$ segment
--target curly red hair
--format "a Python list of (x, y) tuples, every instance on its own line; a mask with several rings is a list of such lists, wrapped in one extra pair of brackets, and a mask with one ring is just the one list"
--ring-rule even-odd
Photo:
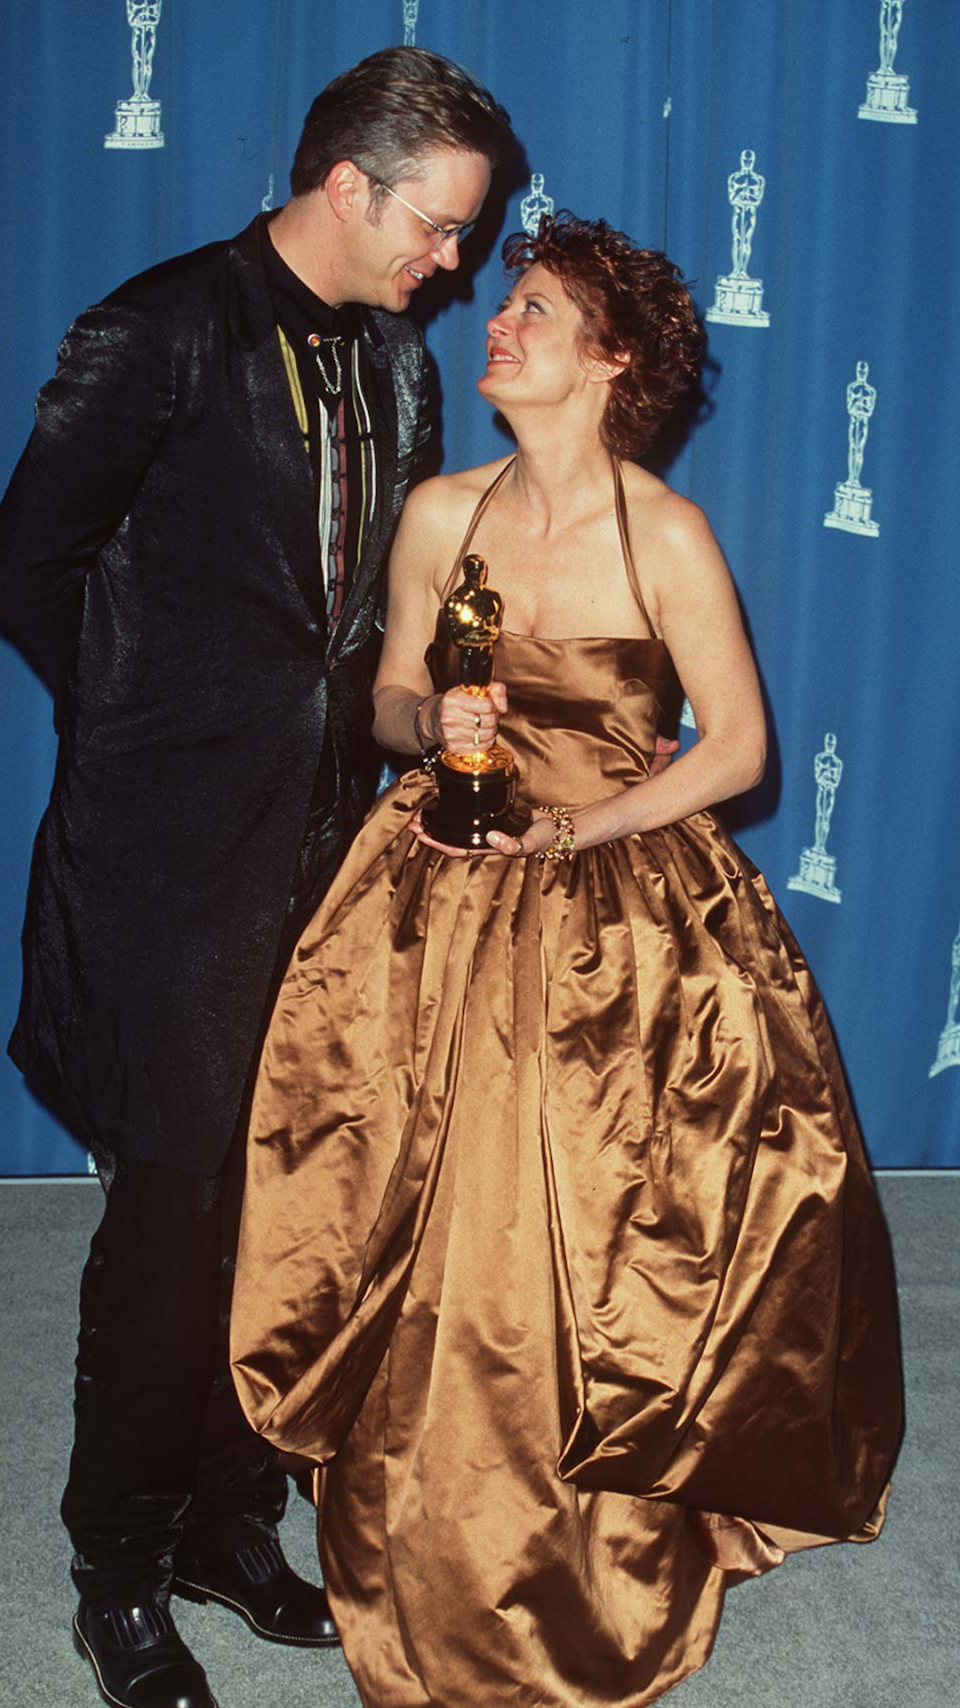
[(637, 248), (625, 234), (611, 228), (604, 220), (584, 221), (565, 211), (554, 217), (542, 215), (536, 236), (517, 233), (506, 239), (502, 253), (506, 271), (517, 276), (538, 263), (559, 280), (582, 316), (584, 349), (606, 361), (628, 356), (627, 366), (612, 380), (600, 429), (602, 442), (618, 457), (636, 458), (646, 450), (684, 392), (696, 382), (706, 342), (689, 293), (678, 268), (661, 252)]

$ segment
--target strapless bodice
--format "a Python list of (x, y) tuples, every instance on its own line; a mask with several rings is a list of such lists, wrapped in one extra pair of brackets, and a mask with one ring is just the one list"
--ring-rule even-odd
[[(504, 631), (497, 642), (494, 673), (507, 689), (509, 709), (500, 726), (500, 737), (516, 755), (522, 796), (528, 800), (558, 800), (575, 807), (647, 776), (658, 729), (663, 725), (676, 691), (676, 676), (665, 643), (657, 638), (600, 638), (544, 639)], [(458, 681), (457, 653), (438, 620), (437, 636), (425, 655), (436, 691), (445, 691)]]

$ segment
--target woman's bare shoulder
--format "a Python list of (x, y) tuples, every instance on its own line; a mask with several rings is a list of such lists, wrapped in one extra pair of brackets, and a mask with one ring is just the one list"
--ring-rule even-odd
[(504, 458), (495, 463), (427, 479), (411, 491), (406, 499), (391, 560), (391, 579), (395, 585), (407, 584), (410, 578), (425, 579), (439, 595), (451, 569), (458, 543), (464, 536), (473, 511), (482, 493), (509, 460)]
[(413, 490), (407, 500), (407, 509), (412, 508), (419, 521), (441, 520), (448, 521), (475, 505), (486, 489), (510, 460), (508, 456), (493, 462), (427, 479)]
[(696, 552), (715, 544), (712, 528), (703, 510), (694, 502), (678, 493), (649, 471), (631, 464), (623, 466), (624, 487), (632, 535), (638, 548), (644, 541), (648, 549), (654, 547), (667, 554)]

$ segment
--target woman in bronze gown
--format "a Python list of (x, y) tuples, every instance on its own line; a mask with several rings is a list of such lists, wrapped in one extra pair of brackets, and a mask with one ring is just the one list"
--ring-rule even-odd
[[(690, 299), (672, 264), (606, 228), (565, 218), (507, 245), (513, 288), (490, 323), (481, 393), (512, 425), (516, 457), (423, 484), (407, 501), (391, 565), (388, 623), (376, 690), (377, 735), (392, 750), (489, 748), (498, 732), (514, 752), (534, 821), (521, 838), (491, 832), (487, 854), (447, 853), (427, 838), (419, 814), (435, 786), (423, 769), (410, 771), (380, 800), (294, 954), (266, 1042), (255, 1101), (233, 1333), (236, 1379), (252, 1420), (270, 1440), (321, 1465), (321, 1564), (348, 1660), (367, 1708), (640, 1708), (701, 1665), (711, 1651), (728, 1574), (755, 1574), (818, 1542), (876, 1536), (901, 1423), (895, 1303), (886, 1236), (827, 1020), (810, 973), (763, 880), (708, 810), (760, 777), (765, 719), (728, 571), (702, 512), (634, 463), (696, 369), (701, 342)], [(493, 685), (479, 701), (457, 687), (456, 655), (438, 618), (468, 545), (484, 556), (506, 608)], [(692, 704), (700, 741), (665, 770), (655, 767), (657, 729), (676, 671)]]

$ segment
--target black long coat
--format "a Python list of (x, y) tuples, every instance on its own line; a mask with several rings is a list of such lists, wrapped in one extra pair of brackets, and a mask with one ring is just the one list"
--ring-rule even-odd
[(379, 497), (357, 575), (334, 634), (325, 636), (314, 486), (291, 401), (254, 222), (239, 238), (180, 257), (134, 279), (76, 321), (61, 346), (57, 374), (38, 395), (37, 424), (0, 509), (0, 620), (59, 697), (60, 746), (53, 792), (36, 842), (24, 934), (24, 990), (10, 1054), (90, 1139), (113, 1151), (207, 1175), (216, 1171), (232, 1138), (260, 1032), (327, 724), (332, 735), (336, 799), (321, 833), (329, 878), (369, 803), (370, 651), (385, 554), (425, 432), (423, 339), (405, 319), (366, 309), (363, 335), (378, 459)]

